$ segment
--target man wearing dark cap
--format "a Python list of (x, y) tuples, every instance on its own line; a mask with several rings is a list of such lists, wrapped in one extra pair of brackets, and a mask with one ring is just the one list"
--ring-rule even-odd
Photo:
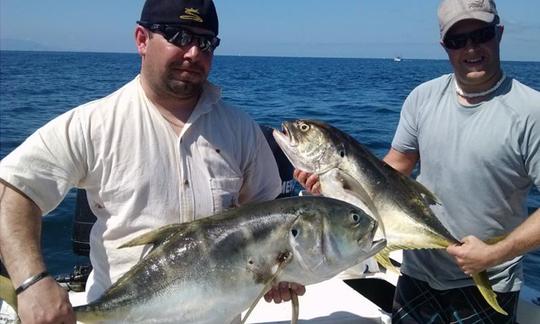
[(212, 0), (147, 0), (135, 30), (135, 41), (142, 60), (140, 74), (135, 79), (107, 97), (85, 104), (65, 113), (38, 130), (0, 162), (0, 253), (18, 293), (19, 314), (23, 323), (74, 323), (75, 319), (66, 292), (48, 275), (40, 250), (40, 217), (54, 209), (72, 187), (86, 189), (90, 208), (97, 218), (90, 235), (90, 253), (93, 269), (87, 284), (88, 302), (95, 299), (143, 256), (143, 247), (116, 249), (124, 242), (150, 230), (166, 224), (191, 221), (242, 204), (273, 199), (280, 193), (281, 183), (272, 153), (258, 125), (244, 113), (223, 102), (219, 88), (208, 81), (214, 51), (219, 44), (217, 14)]
[[(420, 160), (418, 180), (433, 192), (441, 201), (441, 205), (432, 206), (436, 215), (455, 237), (462, 238), (462, 245), (449, 246), (447, 250), (426, 250), (404, 251), (403, 262), (394, 300), (393, 323), (515, 323), (518, 295), (522, 280), (522, 255), (540, 245), (540, 210), (528, 215), (525, 205), (528, 193), (533, 185), (540, 189), (540, 93), (505, 74), (500, 65), (499, 46), (504, 31), (493, 0), (443, 0), (438, 10), (441, 44), (447, 53), (454, 72), (424, 83), (412, 91), (404, 103), (399, 124), (390, 150), (384, 161), (408, 176)], [(486, 269), (499, 304), (509, 315), (499, 314), (487, 304), (469, 276)], [(480, 240), (509, 235), (497, 244), (487, 245)]]
[[(455, 237), (462, 238), (462, 244), (451, 246), (445, 250), (405, 250), (393, 307), (393, 323), (515, 323), (518, 297), (522, 281), (522, 255), (540, 246), (540, 209), (528, 215), (525, 201), (532, 186), (540, 187), (540, 93), (505, 74), (500, 65), (499, 48), (503, 30), (494, 0), (443, 0), (438, 11), (442, 47), (446, 50), (454, 72), (424, 83), (413, 90), (404, 103), (399, 124), (391, 148), (383, 161), (408, 176), (420, 160), (418, 180), (435, 194), (443, 204), (431, 206), (436, 215)], [(489, 306), (476, 288), (470, 275), (486, 270), (500, 305), (509, 315), (502, 315)], [(311, 192), (319, 192), (318, 176), (296, 169), (293, 176)], [(505, 236), (504, 240), (488, 246), (482, 240)]]

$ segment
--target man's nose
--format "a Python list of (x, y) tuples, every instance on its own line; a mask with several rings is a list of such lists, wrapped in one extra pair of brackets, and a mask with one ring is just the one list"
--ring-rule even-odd
[(193, 60), (197, 60), (202, 54), (203, 56), (203, 51), (197, 46), (196, 42), (193, 42), (187, 45), (187, 50), (185, 54), (185, 56), (192, 59)]

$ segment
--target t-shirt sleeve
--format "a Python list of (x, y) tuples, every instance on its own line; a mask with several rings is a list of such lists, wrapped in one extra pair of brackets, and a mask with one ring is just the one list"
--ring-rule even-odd
[(529, 119), (526, 126), (521, 149), (524, 160), (525, 167), (531, 179), (539, 191), (540, 189), (540, 106), (539, 109), (535, 109)]
[(58, 206), (69, 190), (78, 184), (85, 174), (84, 136), (73, 110), (54, 119), (38, 130), (29, 137), (18, 147), (5, 157), (0, 163), (0, 178), (21, 191), (37, 204), (45, 215)]
[(391, 145), (393, 149), (403, 153), (409, 152), (418, 151), (418, 133), (417, 112), (419, 104), (418, 101), (417, 90), (415, 89), (406, 99), (403, 105), (398, 126)]

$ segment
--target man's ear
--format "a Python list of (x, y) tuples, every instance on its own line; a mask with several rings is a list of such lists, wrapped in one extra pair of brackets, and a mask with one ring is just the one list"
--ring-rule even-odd
[(139, 25), (138, 24), (135, 30), (135, 41), (138, 52), (141, 56), (145, 55), (146, 51), (147, 44), (149, 40), (150, 37), (148, 32), (146, 29)]
[(504, 30), (504, 26), (502, 25), (496, 27), (497, 29), (497, 39), (499, 43), (501, 42)]
[(448, 50), (445, 46), (442, 40), (440, 40), (439, 43), (443, 49), (444, 49), (447, 54), (449, 54), (448, 51)]

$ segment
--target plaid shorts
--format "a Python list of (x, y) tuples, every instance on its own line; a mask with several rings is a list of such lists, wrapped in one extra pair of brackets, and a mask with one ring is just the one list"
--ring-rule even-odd
[(509, 315), (505, 316), (495, 311), (484, 299), (477, 288), (473, 286), (444, 290), (437, 290), (432, 288), (425, 282), (402, 274), (398, 281), (394, 298), (392, 313), (392, 323), (419, 323), (423, 324), (434, 323), (515, 323), (519, 292), (497, 293), (497, 300), (501, 306)]

